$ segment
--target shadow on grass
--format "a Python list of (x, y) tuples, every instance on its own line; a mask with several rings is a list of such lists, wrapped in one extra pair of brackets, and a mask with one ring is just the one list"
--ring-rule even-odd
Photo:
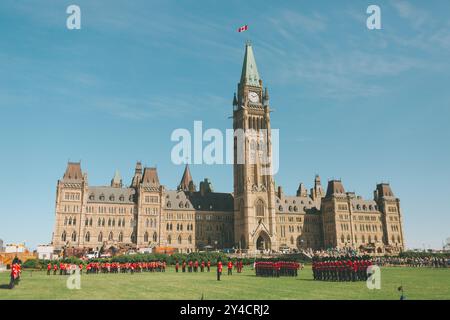
[(2, 284), (1, 286), (0, 284), (0, 289), (8, 289), (9, 291), (10, 287), (8, 284)]

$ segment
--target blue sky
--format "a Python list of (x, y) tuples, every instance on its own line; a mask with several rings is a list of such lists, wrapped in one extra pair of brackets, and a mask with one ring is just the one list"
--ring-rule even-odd
[[(394, 192), (400, 198), (404, 216), (405, 236), (409, 247), (440, 247), (444, 239), (450, 236), (450, 127), (450, 26), (448, 1), (282, 1), (132, 1), (20, 1), (2, 0), (0, 6), (0, 236), (6, 243), (24, 241), (31, 246), (50, 241), (53, 228), (56, 182), (62, 177), (68, 160), (81, 162), (91, 185), (107, 185), (118, 168), (126, 182), (130, 182), (136, 160), (150, 166), (157, 166), (162, 183), (172, 189), (178, 184), (184, 168), (171, 164), (171, 132), (178, 127), (192, 130), (194, 120), (202, 120), (205, 128), (230, 129), (231, 101), (240, 76), (245, 40), (252, 39), (259, 72), (270, 92), (272, 108), (272, 127), (280, 129), (280, 170), (275, 179), (287, 193), (294, 194), (300, 181), (310, 187), (317, 172), (325, 185), (330, 178), (341, 178), (347, 191), (354, 191), (366, 198), (372, 197), (376, 182), (390, 182)], [(216, 191), (232, 192), (232, 167), (228, 165), (217, 166), (195, 165), (191, 167), (195, 182), (209, 176)], [(366, 27), (366, 9), (370, 3), (380, 5), (382, 12), (382, 30), (369, 31)], [(66, 7), (71, 4), (80, 5), (82, 18), (81, 30), (70, 31), (66, 27)], [(249, 32), (239, 33), (235, 30), (244, 23), (249, 25)]]

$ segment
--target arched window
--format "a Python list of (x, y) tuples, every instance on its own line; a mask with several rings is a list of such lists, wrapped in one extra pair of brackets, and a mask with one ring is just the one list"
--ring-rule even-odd
[(181, 244), (182, 243), (182, 239), (180, 234), (178, 237), (178, 244)]
[(98, 242), (102, 242), (103, 240), (103, 235), (101, 231), (98, 236)]
[(65, 242), (66, 240), (66, 238), (67, 236), (65, 231), (64, 230), (61, 236), (61, 240)]
[(264, 202), (260, 199), (258, 200), (257, 201), (255, 206), (256, 208), (256, 216), (259, 217), (264, 217), (265, 212), (263, 211), (265, 210), (264, 206)]
[(345, 242), (345, 238), (343, 234), (341, 237), (341, 243), (344, 243)]
[(92, 226), (93, 224), (93, 219), (91, 218), (90, 217), (89, 226)]
[(365, 243), (365, 237), (366, 236), (362, 235), (362, 243)]
[(122, 221), (120, 218), (118, 221), (118, 227), (121, 227)]
[(119, 237), (119, 242), (123, 242), (123, 234), (124, 233), (120, 232)]
[(172, 242), (171, 235), (168, 235), (167, 240), (168, 244), (171, 244)]
[(101, 219), (99, 217), (98, 222), (98, 226), (101, 226)]
[(291, 236), (290, 241), (291, 245), (295, 244), (294, 243), (294, 239), (293, 236)]
[(170, 225), (170, 230), (173, 230), (173, 226), (171, 222)]
[(74, 243), (75, 242), (77, 238), (75, 230), (72, 234), (71, 239)]
[(112, 225), (114, 228), (115, 224), (115, 219), (113, 219), (112, 221)]
[(113, 234), (114, 233), (110, 232), (108, 238), (109, 241), (113, 241)]
[(72, 225), (72, 217), (70, 217), (69, 220), (68, 224), (71, 225)]
[(145, 232), (144, 237), (144, 242), (148, 242), (148, 236), (149, 238), (148, 232)]
[(108, 222), (108, 226), (111, 226), (111, 219), (109, 217)]
[(191, 244), (192, 244), (192, 237), (190, 234), (188, 238), (188, 243)]
[(105, 218), (103, 218), (102, 221), (102, 226), (105, 226)]
[(90, 240), (90, 234), (88, 231), (85, 235), (85, 242), (89, 242)]
[(64, 225), (66, 226), (68, 222), (67, 216), (66, 218), (65, 216)]
[(153, 241), (156, 242), (157, 242), (157, 234), (155, 231), (153, 234)]

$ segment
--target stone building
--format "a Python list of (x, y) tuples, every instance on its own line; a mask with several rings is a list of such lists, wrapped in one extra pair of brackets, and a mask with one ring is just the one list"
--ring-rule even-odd
[[(183, 253), (205, 248), (242, 248), (250, 251), (261, 250), (304, 249), (308, 248), (353, 247), (380, 254), (401, 252), (404, 248), (404, 241), (400, 203), (388, 184), (378, 184), (372, 200), (366, 200), (351, 192), (346, 192), (342, 182), (337, 180), (328, 181), (327, 190), (323, 189), (320, 177), (316, 175), (313, 186), (309, 191), (301, 182), (295, 195), (285, 195), (281, 186), (276, 187), (272, 171), (272, 149), (269, 93), (260, 78), (251, 44), (247, 42), (241, 76), (233, 101), (233, 127), (236, 132), (240, 130), (247, 134), (241, 139), (235, 135), (234, 144), (233, 193), (218, 193), (213, 190), (211, 182), (207, 179), (200, 183), (198, 191), (187, 165), (177, 189), (170, 190), (161, 185), (156, 168), (143, 168), (139, 161), (136, 165), (134, 175), (130, 184), (125, 186), (117, 171), (108, 186), (89, 186), (87, 175), (82, 172), (80, 163), (68, 163), (64, 177), (57, 182), (56, 205), (56, 219), (52, 242), (55, 247), (99, 248), (103, 246), (158, 247), (172, 247)], [(237, 161), (240, 154), (244, 161)], [(265, 161), (264, 154), (270, 160)]]

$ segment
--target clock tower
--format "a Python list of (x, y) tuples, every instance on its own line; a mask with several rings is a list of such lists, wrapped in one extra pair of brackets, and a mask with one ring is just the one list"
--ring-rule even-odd
[(241, 76), (233, 101), (233, 127), (235, 131), (234, 144), (234, 207), (235, 241), (237, 246), (243, 249), (247, 249), (251, 252), (258, 250), (277, 250), (275, 206), (275, 189), (272, 171), (272, 153), (269, 96), (267, 88), (263, 89), (263, 83), (259, 75), (251, 43), (247, 41)]

